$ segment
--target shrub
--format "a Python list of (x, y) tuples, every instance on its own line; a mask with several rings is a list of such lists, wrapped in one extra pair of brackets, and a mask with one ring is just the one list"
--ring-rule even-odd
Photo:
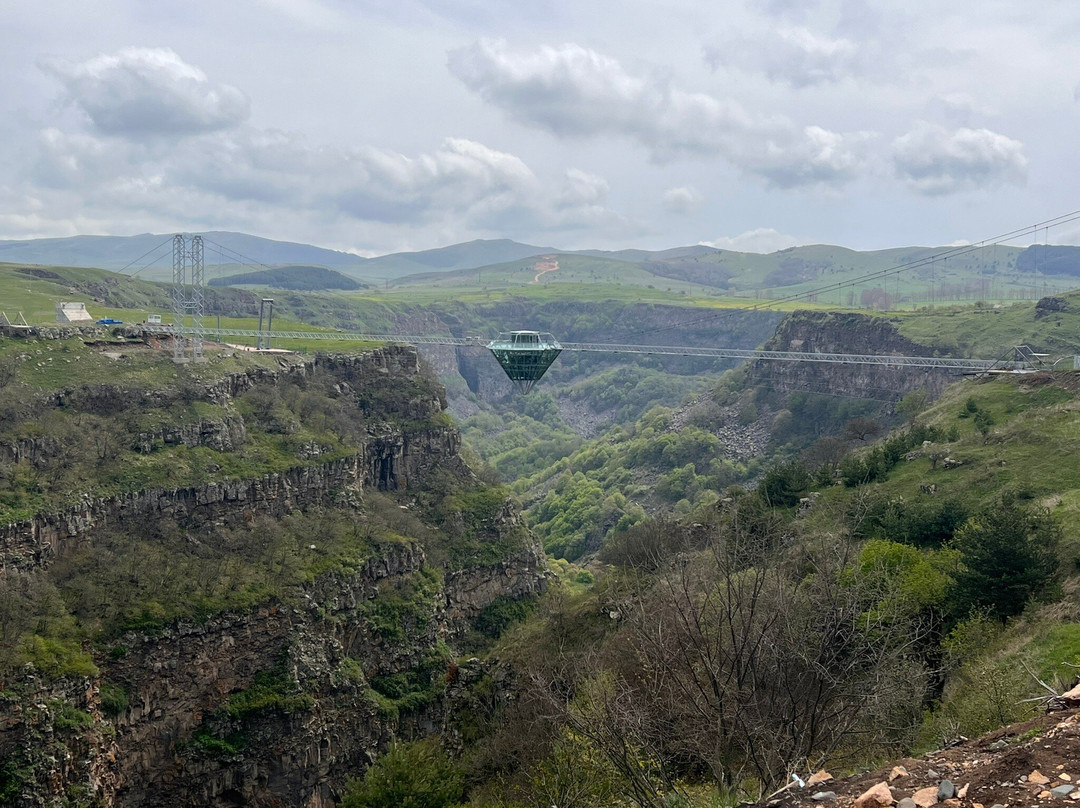
[(120, 686), (107, 682), (102, 682), (99, 693), (102, 711), (107, 715), (111, 717), (115, 717), (120, 715), (127, 710), (129, 703), (129, 697), (127, 691)]
[(460, 802), (464, 794), (464, 776), (460, 767), (453, 761), (432, 740), (408, 744), (396, 744), (376, 761), (361, 780), (351, 780), (341, 804), (342, 808), (389, 808), (396, 806), (411, 808), (448, 808)]

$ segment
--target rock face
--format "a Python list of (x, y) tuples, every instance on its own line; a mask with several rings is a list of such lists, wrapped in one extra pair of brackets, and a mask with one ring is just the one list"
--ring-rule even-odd
[[(487, 608), (502, 601), (536, 597), (546, 586), (546, 560), (509, 501), (485, 516), (484, 535), (503, 549), (501, 558), (451, 564), (429, 561), (443, 525), (430, 525), (432, 547), (403, 536), (381, 543), (353, 569), (336, 566), (317, 575), (287, 599), (269, 598), (260, 606), (199, 621), (178, 621), (155, 631), (130, 631), (92, 650), (98, 673), (46, 683), (29, 670), (5, 685), (0, 704), (0, 789), (19, 778), (20, 805), (91, 804), (105, 807), (287, 805), (330, 808), (337, 804), (348, 777), (359, 775), (395, 737), (419, 737), (439, 731), (453, 710), (455, 667), (445, 648), (466, 636)], [(0, 528), (0, 563), (28, 576), (77, 545), (93, 543), (96, 531), (126, 523), (169, 521), (182, 528), (220, 527), (324, 505), (352, 509), (370, 489), (409, 493), (421, 490), (432, 471), (473, 480), (458, 455), (459, 435), (440, 415), (445, 404), (434, 385), (408, 385), (421, 371), (416, 351), (401, 346), (354, 357), (328, 357), (283, 363), (278, 371), (258, 369), (217, 381), (199, 395), (223, 404), (250, 387), (294, 374), (326, 373), (361, 404), (366, 417), (357, 452), (323, 462), (316, 455), (288, 470), (249, 479), (224, 479), (191, 488), (137, 491), (110, 497), (86, 498), (69, 508)], [(407, 592), (419, 578), (432, 584), (397, 626), (377, 623), (371, 608), (385, 592)], [(178, 443), (243, 441), (242, 426), (223, 422), (156, 434), (150, 439)], [(423, 668), (428, 684), (398, 703), (381, 682), (408, 677)]]
[[(950, 383), (957, 378), (954, 372), (937, 369), (898, 369), (876, 366), (757, 360), (750, 365), (753, 380), (778, 390), (794, 390), (898, 400), (912, 390), (923, 389), (935, 397)], [(933, 356), (935, 350), (903, 337), (892, 324), (881, 318), (855, 313), (815, 312), (799, 311), (783, 321), (772, 338), (762, 347), (767, 350), (864, 354), (889, 354), (919, 356)]]
[[(457, 431), (448, 426), (406, 430), (394, 424), (404, 420), (425, 424), (442, 411), (443, 402), (438, 398), (395, 401), (397, 421), (379, 421), (370, 427), (358, 454), (324, 463), (311, 462), (280, 472), (249, 479), (225, 479), (190, 488), (140, 490), (108, 497), (86, 497), (64, 510), (42, 513), (23, 521), (0, 526), (0, 566), (26, 569), (41, 565), (62, 553), (67, 545), (89, 539), (96, 528), (140, 520), (173, 519), (183, 526), (236, 523), (260, 515), (279, 517), (293, 509), (329, 502), (348, 491), (360, 493), (365, 486), (385, 491), (406, 488), (434, 464), (456, 455), (461, 443)], [(418, 356), (413, 348), (391, 347), (355, 356), (329, 356), (307, 361), (283, 362), (279, 372), (257, 367), (245, 373), (229, 375), (199, 391), (202, 398), (223, 405), (258, 384), (274, 383), (277, 378), (321, 372), (334, 374), (361, 396), (372, 385), (393, 387), (395, 380), (417, 376), (421, 371)], [(188, 445), (209, 445), (224, 452), (244, 441), (244, 424), (240, 418), (226, 418), (220, 421), (200, 422), (183, 427), (163, 426), (155, 436), (145, 435), (146, 440)], [(47, 450), (48, 438), (35, 438), (0, 447), (0, 451), (15, 458)], [(83, 389), (57, 395), (60, 401), (67, 397), (92, 395)], [(160, 405), (162, 395), (148, 390), (144, 396)]]

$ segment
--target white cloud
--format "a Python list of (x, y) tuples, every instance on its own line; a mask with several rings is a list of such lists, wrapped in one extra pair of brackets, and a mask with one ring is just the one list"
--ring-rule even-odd
[(638, 234), (642, 228), (605, 207), (608, 185), (602, 177), (571, 168), (558, 182), (540, 180), (520, 158), (467, 139), (447, 138), (438, 149), (413, 156), (367, 146), (343, 148), (311, 143), (299, 135), (246, 128), (194, 137), (158, 149), (120, 139), (47, 130), (40, 137), (39, 156), (28, 177), (28, 187), (38, 188), (57, 215), (81, 215), (80, 208), (92, 209), (97, 216), (133, 221), (186, 222), (203, 215), (217, 228), (249, 226), (252, 221), (275, 219), (332, 223), (343, 229), (375, 225), (399, 229), (425, 227), (458, 234), (493, 235), (592, 228), (605, 233)]
[(732, 237), (721, 237), (714, 240), (701, 242), (703, 245), (721, 249), (743, 252), (764, 253), (769, 253), (799, 245), (799, 240), (792, 236), (783, 234), (772, 228), (757, 228)]
[(581, 205), (597, 205), (603, 203), (606, 199), (610, 189), (609, 183), (602, 177), (574, 168), (569, 168), (565, 173), (563, 185), (563, 191), (560, 198), (560, 205), (564, 207), (575, 207)]
[(949, 130), (937, 125), (922, 123), (917, 128), (893, 141), (893, 163), (897, 175), (916, 191), (925, 195), (938, 196), (1008, 184), (1024, 184), (1028, 162), (1021, 142), (990, 130), (963, 128)]
[(662, 196), (662, 204), (665, 210), (671, 213), (681, 215), (688, 215), (697, 211), (704, 200), (702, 194), (692, 186), (681, 186), (667, 189)]
[(862, 73), (866, 67), (862, 51), (856, 43), (846, 38), (821, 35), (802, 27), (773, 30), (757, 38), (737, 38), (705, 47), (705, 61), (714, 69), (724, 66), (764, 73), (772, 81), (783, 82), (797, 88), (835, 83)]
[(664, 163), (679, 158), (722, 158), (778, 187), (824, 184), (843, 184), (853, 178), (864, 161), (861, 150), (865, 135), (835, 133), (818, 126), (798, 127), (784, 118), (753, 115), (736, 102), (681, 90), (666, 79), (629, 73), (618, 61), (578, 45), (546, 46), (531, 52), (511, 52), (504, 43), (485, 39), (469, 47), (449, 52), (449, 70), (474, 92), (518, 121), (566, 137), (623, 136), (647, 147), (654, 161)]
[(165, 48), (127, 48), (112, 54), (103, 54), (81, 62), (45, 58), (40, 63), (41, 68), (63, 84), (72, 103), (84, 112), (97, 130), (106, 134), (138, 139), (147, 136), (177, 137), (226, 129), (238, 125), (249, 117), (250, 105), (247, 96), (234, 86), (212, 84), (201, 70), (185, 62), (172, 50)]

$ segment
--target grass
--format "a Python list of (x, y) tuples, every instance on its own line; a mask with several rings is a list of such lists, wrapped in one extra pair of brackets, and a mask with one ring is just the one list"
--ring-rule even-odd
[(1069, 304), (1066, 310), (1036, 318), (1036, 304), (1032, 302), (1015, 303), (998, 309), (973, 306), (914, 312), (892, 317), (901, 334), (913, 340), (959, 355), (974, 355), (991, 358), (1010, 351), (1014, 346), (1027, 344), (1057, 354), (1080, 353), (1080, 293), (1067, 293), (1060, 296)]

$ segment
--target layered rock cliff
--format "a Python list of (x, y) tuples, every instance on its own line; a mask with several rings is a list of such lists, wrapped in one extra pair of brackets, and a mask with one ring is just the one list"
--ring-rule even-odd
[[(224, 409), (224, 416), (133, 433), (132, 451), (166, 452), (181, 446), (219, 458), (271, 430), (269, 445), (291, 447), (291, 467), (251, 477), (225, 473), (197, 485), (82, 496), (0, 528), (4, 592), (41, 589), (62, 594), (61, 613), (40, 631), (31, 623), (13, 646), (0, 697), (0, 801), (22, 806), (290, 805), (333, 808), (349, 776), (358, 776), (394, 737), (419, 737), (439, 730), (453, 706), (446, 694), (455, 677), (457, 650), (474, 633), (477, 619), (503, 602), (534, 597), (546, 586), (544, 556), (505, 496), (476, 479), (458, 456), (459, 436), (442, 413), (446, 403), (411, 348), (393, 347), (358, 355), (285, 359), (278, 368), (255, 367), (185, 388), (122, 392), (127, 414), (190, 397)], [(220, 576), (220, 593), (201, 605), (146, 600), (146, 563), (133, 554), (153, 548), (158, 539), (199, 562), (188, 568)], [(336, 443), (298, 442), (288, 436), (291, 417), (323, 419)], [(29, 468), (52, 451), (28, 435), (9, 442), (9, 460)], [(115, 398), (115, 393), (89, 385), (41, 396), (61, 411), (72, 402)], [(130, 586), (123, 570), (91, 571), (97, 547), (132, 569)], [(0, 604), (0, 626), (22, 626), (17, 617)], [(170, 584), (166, 565), (154, 591), (183, 590)], [(113, 601), (142, 597), (137, 609)], [(75, 566), (88, 562), (86, 584)], [(39, 610), (45, 597), (23, 599)]]
[[(950, 383), (960, 378), (957, 372), (939, 369), (895, 368), (879, 366), (757, 360), (749, 365), (750, 378), (756, 383), (780, 391), (805, 391), (836, 395), (881, 399), (887, 401), (898, 400), (912, 390), (923, 389), (935, 397)], [(900, 334), (895, 325), (882, 318), (858, 313), (817, 312), (799, 311), (786, 318), (762, 347), (767, 350), (790, 351), (813, 353), (831, 352), (870, 355), (934, 356), (937, 352), (931, 347), (914, 342)]]

